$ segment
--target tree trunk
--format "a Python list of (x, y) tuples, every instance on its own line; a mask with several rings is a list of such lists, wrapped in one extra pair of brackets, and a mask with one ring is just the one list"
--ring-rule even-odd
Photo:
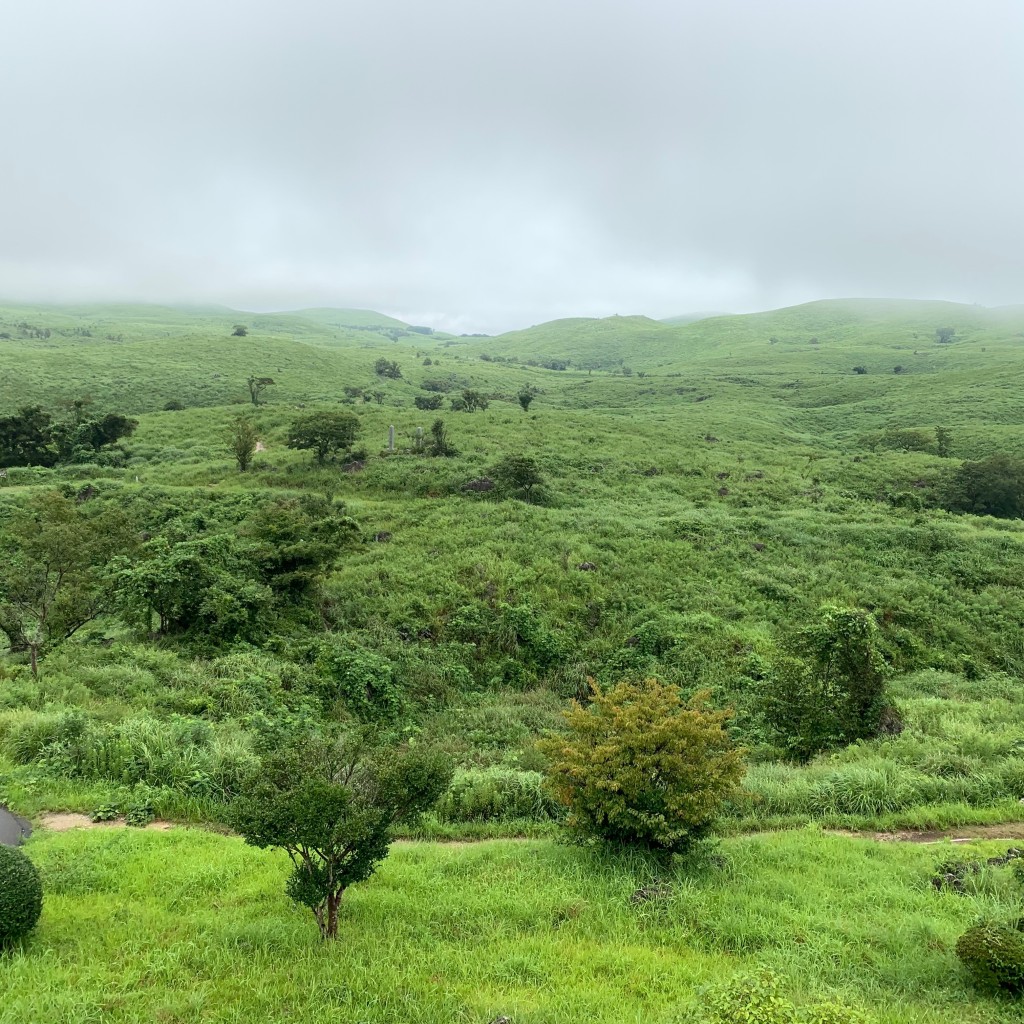
[(38, 670), (37, 658), (38, 656), (38, 645), (34, 643), (29, 644), (30, 656), (31, 672), (33, 679), (37, 678)]
[(338, 910), (342, 892), (338, 891), (329, 895), (327, 899), (327, 917), (325, 938), (333, 940), (337, 938), (338, 922)]

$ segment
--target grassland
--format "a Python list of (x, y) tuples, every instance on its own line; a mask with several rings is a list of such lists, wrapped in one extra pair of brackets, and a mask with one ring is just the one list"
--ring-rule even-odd
[[(127, 509), (146, 530), (157, 508), (176, 503), (210, 519), (272, 495), (329, 494), (359, 525), (325, 586), (328, 629), (388, 667), (400, 684), (409, 734), (441, 738), (459, 766), (453, 791), (418, 837), (550, 836), (556, 812), (544, 795), (533, 741), (588, 682), (655, 674), (735, 707), (735, 737), (749, 749), (746, 794), (727, 810), (724, 867), (679, 868), (679, 894), (663, 907), (630, 907), (642, 868), (603, 864), (544, 840), (473, 847), (400, 846), (377, 879), (347, 897), (346, 937), (337, 952), (319, 948), (310, 925), (281, 896), (282, 863), (227, 838), (195, 832), (37, 836), (28, 849), (46, 868), (51, 896), (33, 955), (1, 967), (19, 995), (0, 1009), (0, 1020), (422, 1020), (681, 1020), (702, 985), (760, 965), (775, 968), (799, 1001), (834, 994), (882, 1021), (1013, 1020), (1012, 1009), (968, 995), (949, 950), (958, 933), (981, 911), (1013, 902), (1002, 880), (971, 899), (933, 894), (926, 879), (937, 851), (825, 837), (816, 829), (926, 827), (1019, 820), (1024, 790), (1022, 523), (942, 512), (932, 497), (961, 459), (1024, 450), (1024, 312), (937, 304), (845, 301), (671, 325), (639, 317), (562, 321), (491, 339), (426, 335), (367, 311), (319, 310), (257, 315), (228, 310), (109, 307), (0, 309), (0, 416), (29, 401), (58, 412), (76, 397), (138, 417), (140, 427), (117, 458), (54, 469), (13, 468), (0, 490), (0, 510), (55, 487)], [(271, 723), (312, 714), (310, 670), (287, 637), (210, 652), (147, 636), (109, 615), (45, 658), (37, 681), (17, 657), (0, 662), (0, 799), (27, 813), (144, 800), (176, 820), (210, 821)], [(831, 602), (875, 612), (906, 730), (798, 765), (785, 760), (760, 722), (761, 668), (783, 638)], [(360, 417), (363, 466), (349, 473), (286, 447), (288, 424), (303, 411), (342, 407)], [(464, 490), (510, 451), (535, 455), (546, 480), (533, 502)], [(489, 394), (489, 409), (472, 413), (418, 411), (424, 384)], [(265, 448), (240, 475), (223, 440), (240, 411), (257, 421)], [(414, 453), (412, 436), (442, 414), (459, 455), (443, 460)], [(952, 453), (886, 447), (886, 430), (951, 431)], [(68, 767), (51, 747), (82, 727), (97, 745)], [(248, 375), (273, 376), (263, 407), (248, 405)], [(402, 365), (401, 380), (378, 378), (373, 365), (382, 356)], [(779, 836), (742, 837), (743, 832), (809, 825)], [(523, 387), (537, 394), (527, 414), (516, 401)], [(385, 451), (392, 423), (398, 451)]]

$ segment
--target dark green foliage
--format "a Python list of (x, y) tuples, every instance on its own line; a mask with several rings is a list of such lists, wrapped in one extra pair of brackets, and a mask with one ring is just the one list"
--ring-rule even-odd
[(772, 667), (763, 688), (763, 715), (779, 737), (781, 744), (799, 759), (807, 759), (822, 750), (878, 736), (884, 727), (898, 729), (898, 716), (886, 701), (886, 666), (882, 653), (880, 632), (872, 615), (864, 610), (827, 607), (822, 611), (817, 622), (793, 634), (783, 645), (783, 653)]
[(52, 466), (57, 462), (58, 456), (52, 437), (52, 418), (38, 406), (26, 406), (20, 408), (16, 414), (0, 418), (0, 467), (31, 466)]
[(245, 337), (248, 333), (248, 329), (245, 325), (239, 324), (233, 325), (232, 336), (237, 337)]
[(323, 692), (329, 704), (339, 700), (348, 712), (362, 721), (393, 720), (403, 708), (403, 694), (392, 663), (379, 653), (340, 638), (330, 637), (321, 641), (315, 668), (322, 680)]
[(858, 365), (853, 367), (853, 372), (858, 375), (864, 375), (868, 372), (866, 367), (862, 365)]
[(366, 880), (388, 854), (393, 826), (410, 824), (435, 803), (451, 782), (451, 768), (443, 755), (419, 748), (400, 749), (371, 746), (364, 734), (353, 734), (334, 741), (314, 737), (270, 755), (231, 810), (230, 822), (251, 846), (284, 848), (294, 867), (286, 887), (289, 897), (313, 910), (322, 938), (336, 938), (340, 898), (350, 885)]
[(936, 445), (938, 457), (947, 458), (952, 456), (953, 440), (952, 432), (948, 428), (941, 426), (935, 427)]
[(261, 405), (263, 392), (269, 387), (275, 385), (275, 379), (266, 376), (250, 375), (247, 381), (250, 394), (250, 398), (253, 405), (256, 406)]
[(259, 440), (259, 431), (251, 419), (245, 416), (239, 416), (230, 427), (227, 438), (228, 447), (235, 459), (240, 472), (246, 472), (256, 451)]
[[(467, 389), (461, 393), (461, 404), (458, 411), (473, 412), (479, 410), (486, 410), (490, 402), (485, 395), (475, 390)], [(453, 410), (456, 408), (454, 399), (452, 405)]]
[(379, 358), (374, 365), (374, 371), (379, 376), (390, 379), (400, 379), (402, 376), (401, 368), (397, 362), (383, 358)]
[(414, 396), (414, 403), (417, 409), (428, 411), (436, 410), (442, 407), (444, 400), (443, 395), (439, 394), (433, 394), (425, 396), (420, 395)]
[(458, 455), (458, 449), (450, 443), (443, 420), (439, 418), (434, 421), (430, 429), (431, 438), (427, 449), (430, 455), (436, 457), (453, 457)]
[(969, 929), (961, 936), (956, 945), (956, 954), (976, 984), (986, 991), (1001, 991), (1014, 996), (1024, 995), (1024, 919), (1012, 923), (984, 922)]
[(943, 344), (947, 344), (953, 341), (956, 335), (956, 328), (952, 327), (943, 327), (935, 329), (936, 342)]
[(315, 459), (319, 464), (323, 464), (329, 456), (341, 451), (346, 451), (353, 446), (359, 431), (359, 420), (354, 414), (343, 412), (320, 412), (303, 416), (293, 422), (290, 428), (287, 443), (289, 448), (313, 451)]
[(511, 492), (518, 491), (524, 492), (528, 502), (532, 500), (533, 488), (544, 483), (536, 458), (527, 455), (520, 454), (507, 456), (498, 463), (492, 471), (494, 477), (504, 489)]
[(123, 612), (128, 619), (148, 629), (155, 615), (158, 633), (218, 643), (242, 639), (258, 640), (272, 603), (273, 592), (262, 580), (246, 546), (234, 535), (223, 533), (173, 543), (165, 537), (155, 538), (143, 547), (141, 561), (120, 571), (119, 596)]
[(39, 872), (26, 855), (16, 848), (0, 845), (0, 948), (22, 939), (34, 928), (41, 914), (43, 893)]
[(90, 510), (54, 492), (37, 495), (24, 508), (12, 514), (0, 536), (0, 627), (12, 652), (28, 651), (34, 675), (38, 657), (52, 646), (66, 640), (113, 605), (115, 582), (110, 559), (131, 550), (135, 542), (125, 517), (117, 510), (104, 509)]
[(182, 411), (185, 407), (184, 403), (176, 399), (172, 399), (164, 404), (163, 411)]
[(943, 489), (940, 499), (942, 505), (949, 510), (1010, 519), (1024, 518), (1024, 459), (1006, 454), (997, 454), (978, 461), (966, 462), (950, 476)]
[(517, 394), (517, 399), (523, 411), (527, 412), (536, 395), (535, 391), (530, 388), (525, 388)]
[(935, 447), (935, 439), (929, 431), (914, 429), (890, 428), (872, 434), (866, 435), (864, 441), (871, 449), (882, 450), (931, 452)]
[(595, 688), (588, 707), (575, 703), (565, 714), (568, 733), (542, 740), (538, 746), (550, 759), (548, 782), (557, 799), (568, 808), (567, 829), (584, 839), (597, 839), (662, 855), (683, 852), (709, 832), (724, 800), (734, 794), (744, 773), (742, 752), (734, 747), (725, 726), (730, 714), (706, 709), (707, 691), (684, 704), (677, 688), (652, 679), (639, 683), (622, 682), (604, 695)]

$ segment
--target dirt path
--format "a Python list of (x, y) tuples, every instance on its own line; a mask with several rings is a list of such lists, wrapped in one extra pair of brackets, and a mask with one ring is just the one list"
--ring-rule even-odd
[[(1003, 824), (968, 826), (945, 830), (903, 830), (891, 832), (840, 830), (826, 830), (826, 834), (856, 839), (866, 839), (884, 843), (899, 842), (922, 844), (937, 844), (948, 840), (953, 843), (965, 843), (977, 841), (1024, 842), (1024, 822), (1011, 822)], [(83, 814), (67, 812), (45, 812), (37, 818), (38, 827), (48, 831), (62, 832), (74, 829), (115, 829), (127, 827), (123, 818), (99, 822), (95, 822)], [(16, 845), (31, 832), (31, 825), (0, 806), (0, 844)], [(455, 849), (490, 841), (530, 841), (524, 837), (501, 837), (496, 839), (462, 840), (423, 840), (429, 842), (438, 842)], [(175, 823), (157, 819), (144, 826), (147, 830), (166, 831), (175, 827)], [(421, 840), (396, 839), (398, 845), (414, 845)], [(772, 832), (755, 832), (740, 834), (750, 836), (775, 834)]]

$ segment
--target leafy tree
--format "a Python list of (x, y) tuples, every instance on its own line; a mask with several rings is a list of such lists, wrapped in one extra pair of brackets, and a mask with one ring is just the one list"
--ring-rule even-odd
[(378, 390), (372, 391), (372, 396), (377, 405), (382, 405), (386, 397), (385, 392)]
[(250, 375), (247, 382), (250, 393), (251, 401), (254, 406), (260, 405), (263, 392), (270, 386), (276, 386), (274, 379), (269, 377)]
[(141, 559), (136, 563), (122, 568), (118, 578), (118, 596), (125, 616), (148, 630), (155, 614), (158, 633), (215, 643), (259, 639), (262, 625), (272, 607), (273, 593), (260, 577), (249, 548), (233, 534), (218, 533), (175, 542), (162, 535), (144, 545)]
[(414, 403), (417, 409), (425, 411), (439, 410), (442, 407), (444, 399), (443, 395), (439, 394), (433, 394), (425, 396), (418, 395), (414, 397)]
[(857, 366), (853, 367), (853, 372), (858, 375), (864, 375), (868, 372), (866, 367), (862, 365)]
[(523, 411), (527, 412), (536, 395), (535, 391), (530, 388), (525, 388), (520, 391), (517, 397), (520, 405)]
[(286, 851), (294, 867), (286, 888), (289, 897), (313, 911), (322, 939), (336, 939), (338, 930), (338, 909), (346, 888), (370, 877), (389, 851), (393, 826), (412, 822), (435, 803), (450, 785), (452, 770), (443, 755), (416, 748), (404, 750), (371, 746), (365, 734), (357, 733), (333, 742), (321, 738), (286, 748), (265, 759), (258, 774), (231, 808), (230, 822), (248, 844), (260, 848), (279, 848)]
[(952, 342), (956, 335), (956, 329), (953, 327), (943, 327), (935, 329), (936, 339), (938, 343), (947, 344)]
[(399, 364), (395, 361), (388, 360), (382, 357), (377, 360), (374, 365), (375, 373), (379, 376), (390, 379), (400, 379), (402, 375)]
[(487, 410), (490, 401), (481, 393), (474, 390), (468, 389), (463, 391), (461, 396), (462, 404), (462, 410), (469, 412), (473, 412), (477, 410)]
[(666, 856), (685, 851), (693, 842), (709, 834), (723, 802), (736, 791), (744, 772), (742, 752), (735, 747), (725, 727), (730, 712), (707, 710), (708, 691), (703, 691), (684, 704), (676, 687), (651, 679), (640, 682), (622, 682), (605, 694), (594, 688), (591, 704), (585, 708), (576, 701), (565, 714), (568, 733), (541, 740), (538, 747), (550, 758), (548, 783), (556, 798), (570, 810), (565, 827), (582, 839), (597, 839)]
[(52, 418), (38, 406), (25, 406), (18, 409), (15, 415), (0, 418), (0, 468), (22, 466), (52, 466), (57, 462), (58, 454), (53, 443)]
[(61, 462), (88, 461), (103, 448), (132, 435), (138, 426), (138, 421), (116, 413), (109, 413), (101, 418), (57, 425), (53, 428), (52, 436)]
[(532, 501), (532, 491), (535, 486), (543, 484), (543, 480), (536, 460), (530, 456), (524, 455), (508, 455), (494, 467), (493, 475), (500, 485), (507, 490), (513, 491), (518, 490), (525, 492), (527, 502)]
[(949, 510), (1010, 519), (1024, 518), (1024, 459), (1006, 454), (997, 454), (978, 461), (964, 462), (946, 481), (940, 497), (941, 504)]
[(248, 330), (247, 325), (237, 324), (233, 326), (232, 336), (239, 337), (243, 337), (247, 336)]
[(112, 606), (115, 592), (115, 583), (110, 564), (114, 556), (131, 550), (135, 541), (126, 518), (118, 511), (90, 513), (55, 491), (34, 497), (24, 509), (16, 510), (0, 535), (0, 629), (6, 636), (11, 650), (29, 652), (33, 676), (38, 672), (38, 659), (47, 649), (67, 639)]
[(237, 463), (240, 472), (246, 472), (257, 449), (259, 441), (259, 433), (255, 424), (248, 416), (240, 416), (235, 419), (229, 430), (227, 438), (228, 446)]
[(258, 569), (261, 578), (281, 601), (294, 605), (315, 594), (325, 574), (332, 568), (345, 544), (358, 535), (358, 525), (346, 513), (345, 506), (313, 494), (294, 498), (278, 498), (264, 504), (242, 524), (240, 535), (251, 545), (248, 556)]
[(952, 433), (947, 427), (937, 426), (935, 430), (937, 453), (940, 457), (946, 458), (951, 456), (953, 443)]
[(328, 456), (351, 448), (355, 441), (359, 431), (359, 419), (351, 413), (327, 411), (302, 416), (293, 423), (290, 429), (287, 444), (292, 449), (312, 450), (318, 463), (323, 464)]
[(864, 610), (825, 607), (816, 622), (788, 637), (765, 685), (763, 714), (784, 745), (795, 757), (805, 760), (823, 750), (878, 736), (887, 721), (897, 721), (886, 694), (887, 666), (882, 655), (880, 631), (872, 615)]
[(458, 450), (450, 442), (442, 419), (437, 418), (431, 426), (431, 441), (429, 445), (429, 454), (435, 457), (453, 457), (458, 455)]

